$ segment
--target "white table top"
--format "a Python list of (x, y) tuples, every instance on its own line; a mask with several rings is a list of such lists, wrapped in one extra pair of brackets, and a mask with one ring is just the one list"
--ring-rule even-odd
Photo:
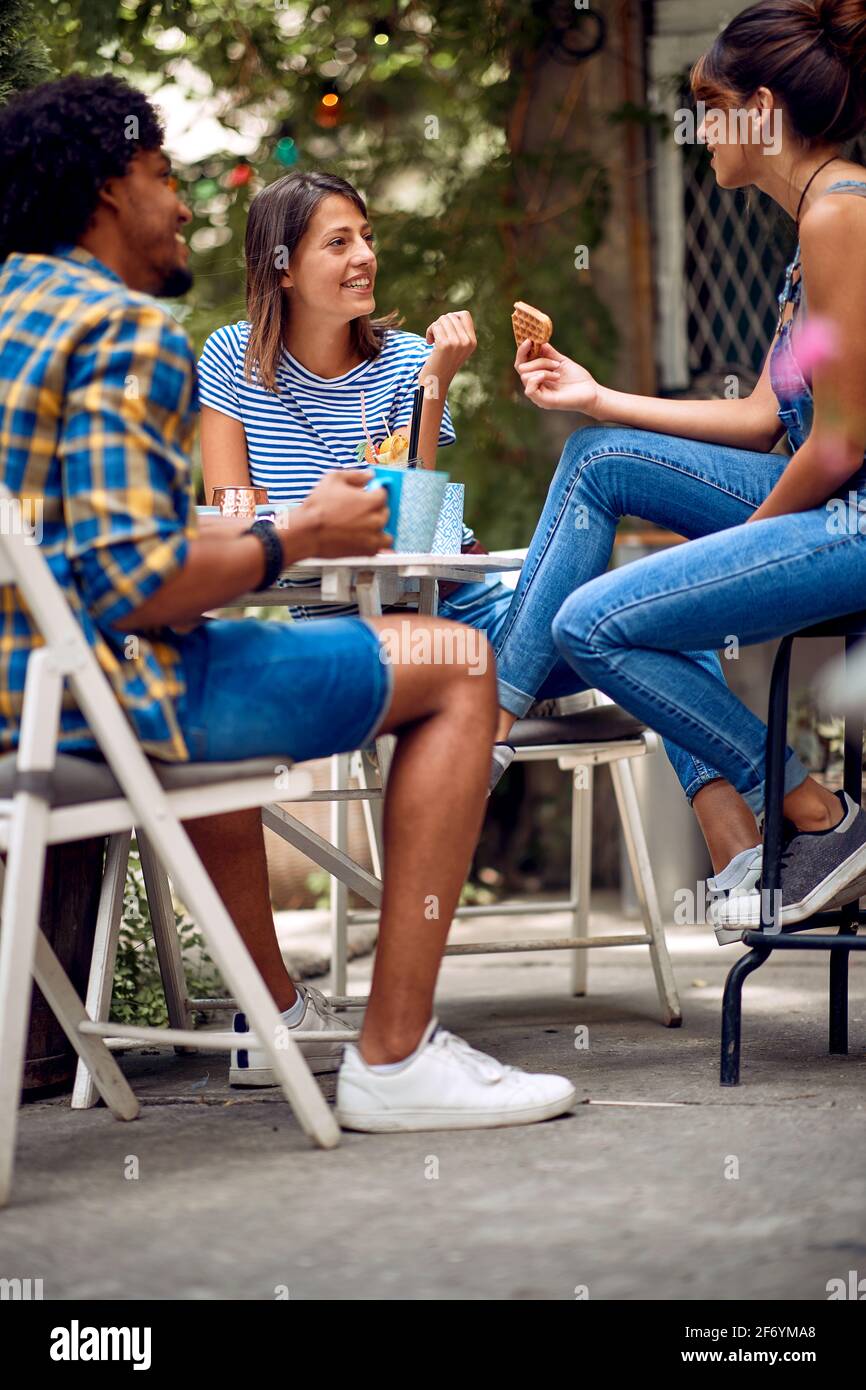
[(412, 582), (450, 580), (463, 583), (483, 580), (486, 575), (522, 569), (523, 558), (512, 554), (466, 554), (440, 555), (384, 551), (372, 556), (352, 556), (333, 558), (309, 558), (289, 566), (283, 573), (283, 577), (308, 583), (291, 587), (276, 587), (241, 596), (228, 606), (263, 607), (357, 602), (361, 581), (369, 579), (377, 588), (381, 602), (387, 605), (403, 602), (410, 593), (418, 594), (418, 585)]
[(444, 571), (456, 571), (460, 575), (468, 571), (484, 574), (522, 568), (522, 559), (507, 554), (469, 554), (437, 555), (421, 553), (399, 553), (384, 551), (372, 556), (354, 556), (331, 558), (309, 558), (291, 565), (283, 573), (289, 578), (308, 578), (312, 574), (322, 574), (348, 570), (353, 572), (366, 571), (395, 572), (404, 577), (441, 577)]

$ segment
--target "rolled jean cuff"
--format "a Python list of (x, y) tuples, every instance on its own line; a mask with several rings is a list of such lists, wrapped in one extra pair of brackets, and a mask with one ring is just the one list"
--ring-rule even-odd
[(523, 717), (535, 700), (536, 696), (523, 692), (500, 678), (497, 682), (499, 706), (519, 718)]
[[(792, 749), (788, 749), (784, 775), (784, 796), (788, 794), (805, 781), (810, 774)], [(754, 789), (741, 793), (744, 799), (756, 816), (764, 813), (765, 791), (765, 783), (763, 779)]]
[(721, 773), (695, 759), (694, 761), (695, 775), (684, 787), (684, 792), (690, 806), (693, 802), (694, 798), (702, 788), (723, 777)]

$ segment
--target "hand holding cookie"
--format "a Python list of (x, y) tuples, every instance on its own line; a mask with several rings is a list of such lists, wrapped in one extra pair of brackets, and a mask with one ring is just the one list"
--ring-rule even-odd
[(555, 350), (550, 343), (542, 344), (539, 355), (533, 355), (531, 342), (525, 339), (518, 348), (515, 360), (515, 367), (520, 377), (526, 395), (537, 407), (545, 409), (577, 411), (594, 416), (598, 406), (600, 388), (590, 373), (578, 364)]

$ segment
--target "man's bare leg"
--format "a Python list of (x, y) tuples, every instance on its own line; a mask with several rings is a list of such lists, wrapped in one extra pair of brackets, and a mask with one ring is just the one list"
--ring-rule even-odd
[(297, 995), (279, 950), (271, 907), (261, 812), (258, 808), (187, 821), (185, 827), (193, 843), (275, 1002), (282, 1013), (295, 1002)]
[[(484, 670), (456, 662), (446, 665), (394, 665), (394, 695), (382, 731), (400, 731), (388, 782), (384, 820), (384, 890), (372, 989), (359, 1045), (364, 1059), (371, 1064), (399, 1061), (415, 1049), (432, 1015), (435, 987), (444, 946), (484, 816), (496, 713), (495, 663), (492, 651), (484, 642)], [(386, 618), (375, 621), (376, 628), (394, 628), (394, 621)], [(446, 620), (427, 619), (430, 624), (453, 628)]]
[[(373, 987), (361, 1044), (367, 1062), (397, 1060), (413, 1050), (430, 1018), (437, 974), (445, 941), (483, 820), (496, 708), (493, 652), (484, 644), (485, 671), (459, 662), (438, 665), (393, 663), (394, 691), (381, 732), (399, 733), (385, 804), (385, 859), (383, 905)], [(279, 952), (271, 909), (260, 810), (255, 809), (189, 821), (185, 827), (280, 1010), (285, 1011), (297, 996)], [(417, 626), (455, 628), (448, 621), (415, 616), (401, 619)], [(394, 619), (371, 620), (374, 627), (394, 629)]]

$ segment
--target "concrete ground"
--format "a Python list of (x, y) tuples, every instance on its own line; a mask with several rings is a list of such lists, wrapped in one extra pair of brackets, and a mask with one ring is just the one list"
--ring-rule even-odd
[[(856, 955), (851, 962), (851, 1055), (826, 1054), (826, 957), (782, 952), (746, 983), (743, 1084), (723, 1091), (718, 1084), (719, 1013), (723, 978), (739, 947), (718, 948), (708, 928), (674, 927), (667, 934), (686, 1019), (680, 1030), (661, 1027), (647, 950), (630, 947), (592, 953), (589, 997), (570, 999), (565, 953), (456, 958), (445, 963), (438, 993), (442, 1023), (508, 1062), (573, 1077), (581, 1101), (570, 1117), (526, 1128), (397, 1136), (345, 1135), (338, 1150), (312, 1151), (279, 1094), (228, 1090), (226, 1054), (128, 1054), (122, 1063), (144, 1105), (137, 1123), (119, 1124), (103, 1108), (72, 1114), (64, 1100), (31, 1103), (22, 1110), (13, 1200), (0, 1217), (0, 1277), (43, 1278), (45, 1299), (267, 1299), (416, 1299), (826, 1299), (829, 1278), (866, 1277), (866, 967)], [(351, 992), (364, 992), (370, 976), (370, 957), (352, 963)], [(474, 937), (504, 935), (514, 926), (503, 920), (471, 924)], [(598, 912), (592, 924), (598, 932), (624, 929), (613, 912)], [(566, 924), (548, 916), (533, 924), (540, 935)], [(468, 939), (469, 926), (460, 925), (451, 939)]]

